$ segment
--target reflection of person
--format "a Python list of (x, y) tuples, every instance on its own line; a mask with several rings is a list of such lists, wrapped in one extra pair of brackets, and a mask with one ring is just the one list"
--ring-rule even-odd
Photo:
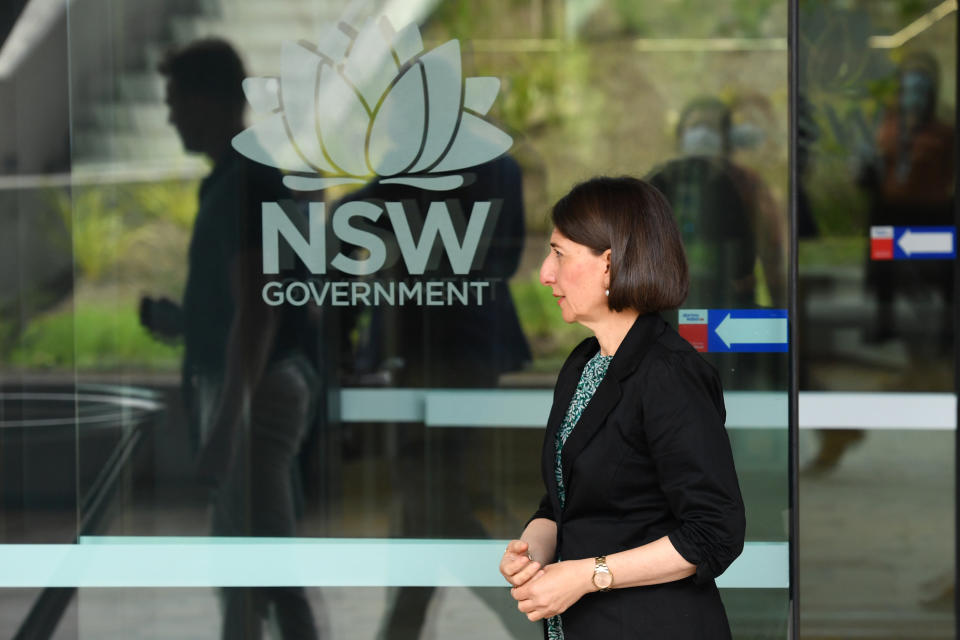
[(798, 237), (802, 239), (816, 237), (818, 233), (817, 223), (814, 217), (807, 183), (813, 162), (813, 147), (820, 136), (820, 129), (816, 121), (814, 105), (801, 93), (797, 99), (797, 118), (796, 163), (797, 183), (796, 187), (797, 201), (796, 208)]
[[(885, 115), (876, 134), (875, 147), (862, 154), (858, 180), (871, 196), (870, 225), (953, 225), (954, 130), (952, 126), (939, 120), (936, 115), (940, 69), (935, 59), (927, 53), (917, 52), (906, 57), (898, 69), (898, 101)], [(952, 324), (952, 264), (948, 261), (868, 261), (867, 285), (877, 299), (877, 318), (870, 337), (878, 343), (898, 336), (894, 305), (898, 293), (916, 294), (938, 291), (943, 299), (937, 336), (943, 344), (948, 342)]]
[[(931, 54), (919, 51), (906, 55), (898, 69), (897, 101), (885, 114), (876, 135), (874, 149), (868, 151), (860, 169), (859, 181), (871, 196), (870, 224), (892, 226), (934, 225), (954, 226), (955, 129), (937, 117), (940, 77), (939, 65)], [(928, 316), (915, 320), (925, 329), (919, 334), (936, 340), (936, 352), (949, 355), (953, 353), (953, 305), (954, 297), (953, 264), (950, 260), (873, 261), (867, 260), (867, 286), (877, 301), (876, 320), (868, 336), (877, 343), (903, 336), (897, 322), (895, 304), (898, 296), (905, 294), (915, 299), (931, 293), (939, 294), (939, 314), (930, 314), (938, 324), (932, 327)], [(864, 437), (863, 431), (833, 430), (826, 434), (812, 467), (821, 470), (834, 468), (849, 447)], [(952, 607), (955, 602), (954, 579), (951, 571), (937, 576), (924, 586), (928, 592), (921, 604), (934, 609)], [(916, 358), (929, 367), (931, 349), (918, 349), (923, 338), (912, 335), (906, 344)]]
[[(898, 70), (897, 101), (883, 117), (873, 143), (857, 150), (855, 161), (856, 179), (870, 197), (869, 222), (871, 226), (953, 225), (954, 129), (936, 117), (939, 79), (939, 69), (935, 58), (923, 52), (916, 52), (905, 57)], [(907, 340), (907, 347), (914, 356), (927, 362), (932, 349), (919, 349), (926, 335), (937, 341), (936, 348), (943, 353), (952, 353), (953, 266), (951, 261), (933, 260), (871, 260), (868, 254), (866, 262), (866, 286), (876, 301), (875, 317), (867, 332), (869, 342), (880, 343), (904, 337), (897, 323), (895, 304), (897, 297), (905, 294), (916, 299), (931, 298), (930, 293), (939, 294), (939, 314), (926, 314), (921, 321), (925, 330)], [(812, 473), (828, 472), (836, 468), (848, 450), (866, 437), (865, 431), (856, 429), (830, 429), (821, 432), (819, 450), (805, 471)]]
[[(401, 387), (426, 388), (493, 388), (503, 373), (520, 369), (531, 358), (528, 344), (521, 328), (507, 282), (518, 267), (525, 238), (521, 167), (512, 157), (506, 155), (471, 169), (466, 182), (461, 188), (439, 193), (376, 181), (347, 197), (348, 201), (402, 202), (412, 229), (422, 230), (432, 202), (441, 201), (454, 216), (462, 214), (464, 224), (469, 224), (476, 203), (492, 204), (476, 257), (468, 274), (455, 274), (448, 260), (442, 255), (419, 274), (411, 272), (402, 257), (375, 276), (409, 282), (445, 281), (487, 281), (482, 298), (436, 306), (403, 305), (374, 307), (358, 353), (358, 361), (368, 369), (389, 369), (391, 382)], [(470, 453), (477, 450), (478, 432), (471, 428), (402, 425), (398, 427), (395, 485), (399, 516), (395, 522), (396, 533), (406, 537), (485, 538), (490, 536), (475, 515), (471, 496), (492, 500), (469, 476)], [(385, 619), (382, 636), (390, 640), (419, 637), (435, 590), (429, 587), (402, 587)], [(519, 624), (507, 601), (490, 603), (509, 627)], [(492, 594), (488, 588), (475, 592), (488, 601)], [(378, 228), (379, 233), (390, 233), (390, 226)]]
[[(510, 156), (505, 155), (470, 170), (466, 183), (460, 188), (438, 193), (401, 185), (386, 185), (376, 181), (345, 199), (402, 202), (413, 230), (422, 230), (432, 202), (442, 201), (455, 217), (462, 214), (463, 224), (468, 224), (475, 204), (489, 202), (491, 206), (475, 260), (468, 274), (455, 275), (447, 258), (433, 259), (422, 274), (411, 273), (404, 260), (398, 258), (393, 266), (380, 272), (377, 277), (391, 277), (407, 281), (454, 280), (487, 281), (482, 300), (473, 299), (467, 304), (382, 306), (375, 309), (367, 339), (361, 347), (361, 359), (373, 368), (391, 361), (396, 368), (393, 372), (400, 386), (493, 387), (502, 373), (518, 370), (531, 359), (529, 346), (520, 326), (508, 285), (519, 264), (525, 238), (525, 219), (520, 165)], [(390, 232), (390, 227), (382, 227), (381, 232)], [(387, 224), (387, 215), (380, 220)]]
[[(677, 139), (681, 156), (654, 169), (649, 179), (667, 198), (674, 210), (691, 262), (691, 304), (707, 308), (748, 308), (756, 306), (755, 265), (759, 257), (767, 287), (774, 306), (783, 307), (786, 300), (786, 217), (760, 176), (730, 160), (735, 140), (730, 109), (717, 98), (699, 98), (686, 106), (677, 127)], [(758, 128), (743, 132), (757, 136)]]
[[(187, 150), (206, 154), (215, 165), (200, 187), (198, 211), (189, 248), (188, 273), (182, 308), (167, 300), (144, 299), (141, 306), (142, 321), (154, 334), (169, 335), (182, 328), (185, 343), (184, 386), (190, 411), (195, 417), (202, 445), (197, 468), (201, 477), (214, 485), (213, 535), (293, 536), (295, 521), (292, 469), (308, 424), (314, 373), (299, 349), (305, 321), (299, 312), (269, 308), (258, 297), (265, 280), (261, 271), (259, 211), (262, 203), (290, 198), (277, 171), (249, 161), (231, 149), (231, 139), (243, 129), (244, 96), (240, 87), (245, 75), (239, 56), (228, 43), (217, 40), (199, 41), (169, 55), (159, 68), (167, 80), (167, 101), (171, 120)], [(223, 639), (261, 638), (262, 619), (273, 605), (283, 638), (315, 638), (317, 630), (303, 588), (233, 589), (224, 589)]]
[(542, 470), (547, 492), (519, 540), (510, 541), (500, 565), (520, 609), (530, 620), (547, 619), (547, 638), (730, 638), (729, 626), (714, 578), (724, 571), (742, 550), (745, 528), (744, 508), (724, 423), (722, 389), (716, 372), (657, 313), (680, 305), (688, 292), (687, 267), (680, 235), (666, 199), (650, 184), (631, 178), (597, 178), (577, 186), (554, 206), (551, 251), (541, 267), (541, 282), (551, 288), (566, 322), (579, 322), (595, 333), (574, 349), (559, 374), (543, 449)]
[[(798, 234), (801, 239), (815, 237), (818, 233), (812, 211), (807, 182), (812, 163), (813, 146), (820, 135), (820, 130), (814, 117), (814, 106), (802, 93), (798, 98), (796, 156), (797, 183), (796, 188), (797, 199), (796, 206)], [(797, 284), (797, 310), (796, 319), (801, 337), (797, 359), (799, 389), (811, 390), (810, 362), (812, 358), (809, 354), (814, 340), (802, 339), (813, 334), (809, 318), (811, 290), (817, 287), (829, 286), (831, 281), (821, 276), (805, 277), (801, 274)], [(864, 438), (864, 431), (854, 429), (821, 429), (816, 432), (820, 443), (819, 451), (801, 472), (805, 475), (815, 475), (834, 469), (846, 449)]]
[[(699, 309), (747, 309), (759, 307), (756, 270), (759, 263), (772, 306), (779, 309), (787, 306), (786, 257), (787, 237), (785, 212), (776, 203), (768, 187), (759, 174), (733, 162), (732, 153), (738, 138), (741, 145), (757, 137), (757, 129), (740, 136), (734, 135), (731, 111), (725, 103), (712, 96), (691, 101), (683, 111), (676, 130), (679, 156), (654, 169), (648, 179), (668, 200), (678, 223), (689, 261), (690, 291), (686, 306)], [(722, 383), (728, 388), (751, 389), (784, 389), (785, 354), (731, 353), (711, 353), (706, 357), (720, 372)]]

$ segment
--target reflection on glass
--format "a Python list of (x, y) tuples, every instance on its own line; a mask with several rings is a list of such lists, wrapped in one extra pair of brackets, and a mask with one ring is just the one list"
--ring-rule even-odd
[[(670, 175), (663, 187), (688, 200), (677, 210), (689, 227), (686, 241), (702, 282), (690, 305), (763, 310), (784, 308), (786, 165), (786, 1), (667, 4), (566, 0), (414, 3), (287, 0), (265, 4), (239, 0), (198, 3), (114, 1), (73, 6), (38, 44), (27, 45), (13, 85), (0, 78), (2, 128), (0, 166), (6, 175), (27, 174), (38, 188), (3, 181), (0, 252), (7, 278), (0, 289), (0, 362), (5, 392), (65, 394), (69, 401), (4, 397), (2, 420), (65, 418), (65, 426), (0, 429), (3, 460), (3, 541), (68, 542), (82, 535), (349, 538), (508, 538), (521, 528), (541, 490), (536, 470), (543, 425), (507, 412), (504, 391), (531, 392), (548, 401), (560, 363), (585, 334), (564, 324), (536, 275), (549, 229), (547, 208), (572, 184), (597, 174)], [(287, 637), (534, 637), (540, 631), (517, 614), (506, 590), (490, 587), (404, 589), (403, 576), (383, 586), (260, 590), (137, 589), (112, 598), (83, 588), (59, 627), (80, 637), (110, 636), (119, 627), (163, 637), (255, 633), (263, 621), (278, 622)], [(748, 542), (786, 542), (786, 442), (780, 410), (729, 431), (748, 513)], [(349, 73), (368, 73), (384, 102), (351, 103), (364, 127), (355, 131), (342, 110), (351, 94), (283, 94), (284, 72), (302, 80), (304, 66), (284, 66), (284, 43), (309, 43), (299, 55), (356, 51)], [(415, 160), (407, 155), (426, 115), (470, 113), (468, 134), (489, 125), (512, 140), (506, 153), (468, 144), (460, 157), (479, 165), (428, 168), (458, 137), (449, 129)], [(785, 589), (722, 589), (735, 637), (783, 637), (786, 623)], [(787, 390), (785, 353), (707, 353), (731, 392), (779, 394)], [(467, 280), (466, 303), (424, 304), (354, 304), (350, 296), (392, 282), (426, 286), (436, 280), (457, 290)], [(245, 66), (208, 75), (199, 61), (180, 74), (156, 69), (166, 50), (178, 50), (211, 37), (231, 42)], [(308, 166), (274, 168), (231, 150), (230, 137), (277, 114), (285, 152)], [(458, 91), (433, 93), (433, 81), (400, 87), (402, 63), (457, 41)], [(435, 420), (434, 401), (455, 388), (479, 394), (478, 427), (457, 427)], [(263, 202), (280, 225), (276, 273), (263, 273)], [(38, 594), (0, 592), (3, 603), (18, 602), (17, 615), (0, 619), (0, 635), (13, 635)], [(462, 185), (442, 190), (387, 182), (400, 174), (431, 178), (465, 177)], [(343, 390), (378, 391), (368, 405), (382, 417), (359, 421)], [(734, 399), (753, 418), (770, 397), (745, 395)], [(370, 34), (403, 40), (397, 55), (377, 47)], [(474, 216), (484, 216), (475, 250), (464, 243)], [(738, 205), (724, 210), (701, 200), (718, 192)], [(376, 263), (378, 242), (384, 260), (372, 274), (340, 268)], [(309, 283), (332, 286), (324, 303), (315, 304)], [(349, 174), (364, 183), (315, 182)], [(283, 291), (283, 304), (271, 305), (262, 293)], [(424, 259), (423, 271), (409, 268), (414, 254)], [(455, 70), (452, 56), (433, 74)], [(398, 223), (414, 244), (397, 241)], [(377, 65), (389, 53), (391, 74)], [(386, 10), (391, 30), (375, 19)]]
[[(941, 241), (955, 242), (954, 198), (955, 182), (955, 95), (956, 8), (937, 2), (838, 3), (804, 0), (800, 1), (800, 99), (798, 152), (800, 223), (808, 221), (800, 240), (799, 318), (801, 335), (800, 391), (954, 391), (953, 257)], [(802, 627), (814, 634), (847, 635), (855, 629), (859, 637), (915, 636), (919, 629), (930, 638), (954, 637), (953, 527), (954, 434), (920, 429), (907, 418), (897, 431), (871, 429), (871, 414), (863, 415), (863, 429), (825, 429), (802, 436), (800, 498), (804, 513), (800, 523)], [(878, 592), (876, 585), (890, 579), (910, 588), (889, 597)], [(921, 401), (910, 409), (920, 423), (932, 410)], [(832, 569), (842, 557), (845, 570)]]
[[(387, 250), (395, 262), (376, 274), (377, 278), (430, 287), (431, 283), (462, 284), (469, 297), (466, 301), (447, 299), (445, 306), (376, 306), (363, 318), (365, 327), (355, 351), (355, 369), (360, 381), (376, 381), (404, 388), (496, 388), (500, 375), (521, 369), (530, 359), (530, 350), (520, 325), (507, 282), (515, 273), (523, 251), (525, 224), (521, 169), (516, 160), (508, 155), (471, 169), (464, 187), (444, 192), (444, 209), (438, 209), (432, 192), (375, 181), (339, 202), (338, 209), (354, 202), (373, 203), (386, 208), (401, 204), (405, 220), (391, 217), (370, 230), (391, 242)], [(492, 488), (475, 482), (467, 462), (482, 442), (475, 429), (451, 427), (425, 429), (419, 425), (398, 425), (395, 430), (396, 461), (393, 470), (394, 502), (401, 512), (390, 527), (391, 535), (416, 538), (488, 538), (491, 534), (476, 516), (475, 502), (492, 504)], [(453, 214), (462, 235), (480, 217), (483, 222), (476, 252), (467, 275), (456, 275), (452, 257), (436, 255), (423, 270), (411, 266), (406, 250), (397, 246), (402, 240), (400, 226), (428, 231), (430, 217), (437, 219), (443, 213)], [(384, 621), (383, 638), (419, 638), (434, 589), (423, 587), (401, 587)], [(504, 625), (520, 634), (527, 628), (505, 600), (496, 607)], [(477, 589), (477, 595), (486, 600), (490, 590)]]
[[(142, 298), (140, 309), (141, 323), (161, 340), (183, 336), (185, 347), (181, 386), (185, 407), (199, 443), (196, 474), (212, 487), (213, 536), (294, 536), (298, 485), (292, 483), (296, 460), (307, 431), (318, 393), (316, 373), (303, 348), (307, 318), (303, 308), (266, 306), (260, 296), (265, 284), (259, 216), (263, 202), (291, 202), (278, 171), (251, 162), (232, 149), (231, 141), (244, 127), (244, 98), (241, 86), (246, 74), (237, 52), (226, 41), (209, 39), (196, 42), (168, 55), (159, 66), (166, 82), (166, 100), (172, 123), (187, 150), (207, 155), (214, 167), (200, 185), (199, 205), (190, 242), (186, 284), (182, 306), (165, 299)], [(256, 589), (224, 588), (222, 638), (258, 638), (272, 606), (283, 638), (314, 638), (318, 635), (303, 588), (274, 587)]]
[[(811, 388), (881, 390), (952, 390), (951, 356), (952, 262), (928, 251), (927, 227), (952, 226), (954, 133), (950, 123), (955, 97), (939, 89), (945, 77), (952, 77), (954, 32), (951, 22), (919, 11), (919, 4), (888, 2), (889, 11), (841, 10), (820, 2), (804, 2), (801, 24), (801, 92), (804, 97), (800, 131), (816, 132), (801, 139), (803, 177), (800, 192), (819, 234), (801, 242), (801, 306), (808, 332), (822, 337), (803, 348), (807, 381)], [(834, 374), (829, 362), (840, 360), (851, 368), (871, 362), (880, 366), (860, 377)], [(900, 38), (904, 26), (919, 18), (928, 27), (894, 49), (886, 41)]]
[[(701, 97), (687, 104), (684, 108), (677, 126), (677, 141), (681, 157), (655, 169), (651, 178), (670, 200), (683, 233), (693, 271), (691, 295), (687, 305), (726, 308), (751, 307), (757, 304), (756, 264), (759, 259), (769, 299), (774, 306), (781, 307), (785, 303), (786, 225), (784, 212), (775, 202), (768, 186), (757, 172), (733, 162), (734, 148), (748, 148), (760, 144), (766, 134), (758, 123), (744, 120), (734, 126), (731, 108), (717, 98)], [(741, 111), (749, 111), (748, 104), (740, 103)]]
[[(771, 124), (771, 103), (768, 97), (745, 89), (742, 95), (728, 103), (714, 96), (698, 96), (684, 105), (675, 129), (678, 156), (654, 168), (649, 179), (668, 197), (682, 233), (691, 269), (691, 292), (683, 307), (709, 317), (725, 316), (731, 310), (754, 310), (785, 307), (787, 246), (786, 211), (775, 199), (772, 186), (750, 162), (762, 164), (774, 152), (763, 144)], [(730, 435), (748, 508), (748, 538), (762, 540), (787, 539), (785, 520), (788, 481), (782, 471), (786, 464), (786, 435), (783, 416), (768, 415), (765, 429), (737, 430)], [(700, 339), (691, 341), (718, 370), (726, 390), (762, 391), (786, 398), (787, 354), (767, 351), (771, 348), (757, 345), (757, 352), (714, 352), (717, 340)], [(691, 325), (683, 326), (690, 313), (681, 310), (681, 333), (686, 336), (692, 335)], [(752, 397), (757, 403), (752, 411), (756, 416), (766, 415), (759, 403), (765, 396), (761, 393)], [(704, 333), (721, 331), (713, 320)], [(756, 321), (777, 322), (776, 318)]]
[[(939, 64), (928, 51), (913, 51), (904, 57), (896, 73), (896, 102), (883, 109), (873, 143), (857, 150), (856, 180), (868, 195), (868, 222), (872, 231), (882, 226), (946, 226), (953, 222), (954, 129), (937, 115), (940, 79)], [(898, 297), (909, 296), (915, 299), (915, 307), (927, 307), (934, 300), (934, 307), (924, 314), (933, 324), (926, 327), (937, 341), (937, 351), (949, 352), (951, 344), (952, 302), (952, 266), (949, 260), (897, 261), (884, 259), (880, 251), (872, 251), (866, 266), (866, 284), (876, 302), (875, 322), (868, 330), (868, 341), (880, 344), (899, 335), (894, 305)], [(919, 252), (925, 249), (922, 231), (916, 235), (920, 242), (913, 250)], [(900, 236), (900, 246), (909, 248), (910, 240)]]

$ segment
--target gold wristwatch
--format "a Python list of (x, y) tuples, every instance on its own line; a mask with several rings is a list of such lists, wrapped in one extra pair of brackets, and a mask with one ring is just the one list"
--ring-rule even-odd
[(595, 587), (600, 591), (608, 591), (612, 589), (614, 581), (613, 575), (607, 565), (605, 556), (600, 556), (595, 558), (595, 566), (592, 581)]

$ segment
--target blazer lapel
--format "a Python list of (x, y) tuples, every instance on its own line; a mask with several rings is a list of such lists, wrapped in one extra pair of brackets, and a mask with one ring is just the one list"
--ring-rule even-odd
[(562, 454), (562, 461), (563, 475), (565, 487), (569, 487), (568, 481), (572, 462), (590, 441), (604, 423), (606, 417), (620, 399), (621, 394), (619, 382), (610, 376), (608, 372), (585, 408), (574, 428), (563, 447)]
[[(656, 314), (640, 315), (625, 337), (609, 366), (607, 373), (592, 397), (563, 447), (562, 462), (564, 484), (568, 487), (568, 480), (573, 461), (592, 439), (603, 425), (607, 416), (620, 400), (621, 394), (620, 381), (634, 371), (648, 351), (665, 329), (666, 323)], [(571, 391), (561, 412), (561, 419), (570, 401), (573, 391)], [(582, 365), (577, 372), (578, 382)]]
[(561, 514), (555, 471), (556, 436), (577, 386), (583, 368), (589, 359), (599, 347), (594, 340), (592, 346), (587, 342), (583, 347), (574, 352), (558, 378), (553, 404), (550, 412), (543, 444), (541, 466), (542, 476), (556, 514)]

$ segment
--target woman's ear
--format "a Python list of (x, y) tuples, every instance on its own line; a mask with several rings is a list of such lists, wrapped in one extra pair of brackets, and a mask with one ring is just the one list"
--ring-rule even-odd
[(610, 267), (611, 263), (610, 259), (611, 255), (611, 250), (607, 249), (600, 256), (604, 264), (604, 278), (603, 276), (604, 287), (607, 291), (607, 295), (609, 295), (610, 279)]

